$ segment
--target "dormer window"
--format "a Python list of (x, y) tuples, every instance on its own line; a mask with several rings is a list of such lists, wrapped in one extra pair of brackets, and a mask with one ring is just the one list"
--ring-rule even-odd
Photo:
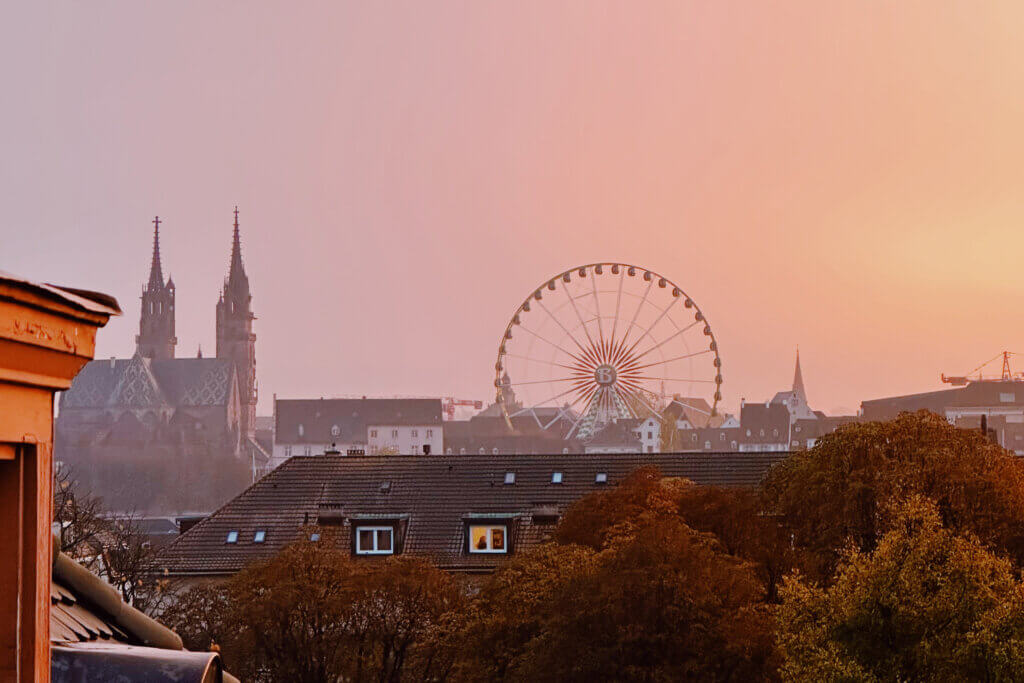
[(515, 484), (516, 480), (516, 476), (515, 472), (510, 471), (505, 473), (504, 478), (504, 485), (511, 485)]
[(227, 535), (226, 539), (226, 543), (231, 544), (235, 544), (238, 540), (238, 536), (239, 532), (236, 530), (230, 530)]
[(551, 480), (551, 484), (561, 484), (563, 480), (562, 472), (558, 471), (552, 473)]
[(474, 524), (469, 526), (469, 552), (475, 554), (499, 553), (504, 554), (508, 552), (507, 535), (507, 526), (503, 524), (499, 525), (485, 524)]
[(394, 531), (393, 527), (387, 526), (357, 526), (355, 530), (356, 546), (356, 555), (389, 555), (394, 553), (393, 535)]

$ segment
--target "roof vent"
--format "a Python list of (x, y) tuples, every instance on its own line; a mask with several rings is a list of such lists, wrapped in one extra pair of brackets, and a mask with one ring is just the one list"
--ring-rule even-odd
[(318, 509), (317, 524), (321, 526), (338, 526), (342, 525), (345, 519), (344, 511), (342, 505), (325, 504), (321, 504)]
[(390, 493), (392, 485), (390, 481), (384, 481), (380, 483), (379, 489), (380, 493), (385, 494)]

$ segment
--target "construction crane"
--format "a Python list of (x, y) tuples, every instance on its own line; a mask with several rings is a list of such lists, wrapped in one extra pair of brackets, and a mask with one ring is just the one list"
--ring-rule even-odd
[[(1010, 364), (1010, 357), (1020, 355), (1020, 353), (1004, 351), (964, 375), (954, 376), (941, 375), (942, 382), (956, 386), (963, 386), (970, 382), (988, 382), (1020, 380), (1024, 379), (1024, 373), (1012, 372)], [(1002, 371), (999, 377), (990, 376), (986, 378), (982, 373), (982, 369), (1001, 359), (1002, 363)]]
[(463, 399), (459, 399), (452, 397), (441, 397), (443, 415), (445, 420), (453, 420), (455, 417), (456, 407), (461, 406), (471, 407), (478, 410), (483, 408), (483, 401), (479, 400)]

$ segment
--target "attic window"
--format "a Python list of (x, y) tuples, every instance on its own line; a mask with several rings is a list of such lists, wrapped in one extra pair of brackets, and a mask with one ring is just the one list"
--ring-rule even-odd
[(510, 485), (515, 484), (516, 476), (515, 472), (510, 471), (505, 473), (504, 478), (504, 485)]
[(469, 530), (469, 553), (508, 553), (506, 540), (507, 536), (507, 525), (470, 525)]
[(237, 543), (238, 537), (238, 530), (232, 530), (228, 532), (226, 539), (226, 543), (231, 544)]
[(253, 543), (264, 543), (266, 536), (266, 530), (257, 530), (254, 535)]
[(356, 554), (363, 555), (382, 554), (393, 554), (393, 528), (389, 526), (361, 526), (356, 528)]
[(551, 480), (551, 484), (561, 484), (563, 480), (562, 472), (558, 471), (552, 473)]
[(608, 479), (607, 478), (607, 472), (598, 472), (595, 477), (595, 484), (607, 484)]
[(385, 481), (380, 483), (379, 488), (380, 493), (386, 494), (390, 492), (391, 488), (391, 481)]

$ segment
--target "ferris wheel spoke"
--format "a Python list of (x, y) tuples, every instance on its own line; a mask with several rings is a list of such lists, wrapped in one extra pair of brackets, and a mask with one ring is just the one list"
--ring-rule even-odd
[(649, 410), (657, 416), (664, 424), (665, 420), (663, 415), (646, 401), (640, 391), (631, 391), (627, 389), (627, 392), (634, 398), (639, 401)]
[(582, 343), (578, 340), (576, 338), (548, 308), (542, 301), (537, 302), (547, 314), (556, 324), (573, 342), (585, 356), (587, 354), (587, 350)]
[(600, 347), (603, 355), (605, 340), (604, 342), (603, 328), (601, 324), (601, 319), (600, 306), (597, 289), (597, 275), (596, 272), (592, 274), (591, 282), (596, 314), (596, 320), (598, 328), (600, 344)]
[(679, 300), (678, 298), (672, 298), (669, 304), (664, 308), (660, 314), (651, 325), (649, 325), (643, 335), (632, 344), (627, 354), (631, 354), (642, 341), (650, 335), (652, 331), (668, 312)]
[(531, 358), (531, 357), (518, 354), (514, 354), (506, 352), (504, 355), (508, 357), (516, 358), (531, 362), (541, 363), (552, 366), (566, 369), (572, 371), (580, 371), (580, 368), (538, 358)]
[(567, 350), (560, 345), (550, 341), (541, 335), (521, 325), (518, 327), (544, 342), (559, 350), (563, 353), (584, 365), (588, 365), (587, 361), (582, 357), (575, 354)]
[[(595, 396), (602, 387), (595, 385), (590, 389), (589, 394), (586, 394), (577, 399), (577, 401), (581, 400), (585, 401), (583, 408), (579, 415), (566, 435), (566, 439), (572, 438), (572, 437), (580, 423), (586, 416), (589, 412)], [(575, 405), (575, 401), (574, 403), (570, 405)]]
[(563, 281), (562, 286), (562, 290), (568, 299), (575, 313), (592, 348), (596, 346), (582, 317), (574, 299)]
[(639, 418), (635, 411), (629, 403), (622, 395), (619, 391), (618, 386), (613, 386), (612, 390), (618, 398), (626, 407), (630, 414), (634, 418)]
[(610, 341), (609, 340), (610, 350), (614, 348), (621, 303), (624, 280), (626, 276), (626, 272), (625, 269), (620, 269), (620, 275), (617, 293), (615, 312), (613, 319), (613, 323)]
[(700, 321), (696, 321), (679, 330), (661, 342), (647, 349), (641, 353), (633, 357), (633, 361), (637, 361), (652, 352), (656, 350), (668, 342), (683, 334), (700, 323)]
[(643, 296), (639, 302), (631, 320), (623, 336), (621, 346), (624, 348), (630, 334), (641, 310), (648, 297), (654, 282), (652, 278), (644, 292)]
[(585, 374), (580, 376), (540, 380), (535, 380), (520, 382), (511, 382), (501, 386), (509, 387), (513, 387), (529, 385), (558, 383), (565, 382), (586, 382), (590, 380)]
[(625, 368), (626, 371), (633, 371), (665, 364), (679, 360), (690, 358), (706, 354), (711, 353), (710, 348), (705, 350), (691, 353), (643, 365)]
[(514, 416), (520, 414), (534, 410), (535, 408), (542, 407), (551, 402), (578, 391), (578, 387), (573, 387), (566, 391), (562, 392), (532, 406), (521, 410), (514, 414)]

